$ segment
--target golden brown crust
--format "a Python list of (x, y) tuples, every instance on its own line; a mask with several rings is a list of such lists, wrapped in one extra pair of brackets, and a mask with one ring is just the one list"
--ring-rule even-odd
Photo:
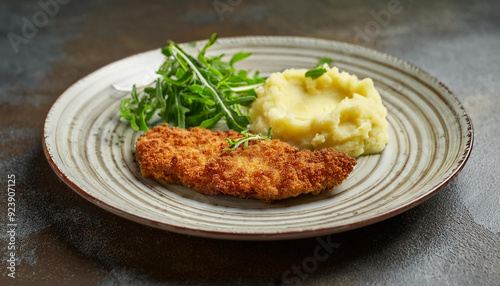
[(211, 158), (220, 154), (221, 150), (229, 146), (225, 138), (237, 139), (243, 136), (237, 132), (233, 131), (222, 132), (222, 131), (213, 132), (203, 128), (196, 127), (188, 130), (175, 127), (170, 128), (167, 124), (163, 124), (151, 129), (141, 137), (137, 141), (135, 154), (140, 166), (142, 174), (146, 177), (152, 177), (163, 180), (169, 183), (183, 184), (191, 188), (208, 183), (210, 179), (204, 171), (205, 163)]
[(188, 130), (172, 127), (165, 124), (152, 129), (137, 140), (136, 156), (141, 168), (142, 174), (146, 177), (154, 177), (170, 183), (179, 183), (205, 194), (215, 195), (226, 194), (244, 198), (256, 198), (267, 202), (296, 196), (307, 193), (318, 194), (325, 190), (330, 189), (342, 183), (354, 168), (356, 161), (343, 152), (328, 148), (319, 151), (301, 150), (286, 143), (278, 140), (266, 140), (250, 141), (249, 147), (245, 149), (241, 145), (237, 150), (221, 151), (228, 146), (226, 138), (236, 139), (243, 136), (235, 131), (215, 132), (201, 128), (192, 128)]
[(301, 150), (282, 141), (276, 140), (269, 141), (265, 140), (251, 142), (247, 149), (241, 148), (223, 153), (218, 157), (210, 159), (207, 164), (207, 170), (212, 178), (211, 187), (223, 193), (245, 198), (255, 198), (269, 202), (308, 193), (318, 194), (327, 189), (331, 189), (344, 181), (352, 170), (357, 161), (341, 152), (330, 148), (319, 151)]

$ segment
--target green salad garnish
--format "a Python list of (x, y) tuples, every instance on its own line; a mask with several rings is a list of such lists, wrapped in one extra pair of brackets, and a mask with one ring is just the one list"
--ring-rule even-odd
[[(249, 123), (249, 119), (245, 107), (257, 98), (254, 89), (264, 83), (265, 78), (259, 76), (258, 71), (249, 76), (248, 71), (235, 69), (234, 64), (249, 57), (251, 53), (240, 52), (233, 55), (229, 62), (222, 60), (223, 54), (216, 56), (205, 56), (206, 50), (216, 42), (217, 34), (214, 33), (196, 58), (188, 54), (178, 45), (171, 41), (169, 45), (161, 49), (166, 59), (157, 72), (161, 77), (156, 80), (154, 87), (147, 87), (139, 92), (134, 85), (133, 89), (129, 97), (122, 99), (120, 108), (122, 118), (129, 120), (133, 129), (147, 131), (149, 124), (163, 122), (182, 128), (198, 126), (211, 129), (219, 120), (224, 119), (228, 128), (240, 132), (246, 130)], [(160, 119), (154, 119), (157, 114)]]

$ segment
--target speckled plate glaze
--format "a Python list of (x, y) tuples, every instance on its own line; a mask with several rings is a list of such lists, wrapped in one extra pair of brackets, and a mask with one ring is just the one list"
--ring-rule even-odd
[[(303, 238), (341, 232), (374, 223), (396, 215), (424, 201), (450, 181), (464, 166), (472, 149), (473, 131), (471, 122), (460, 102), (445, 86), (432, 76), (405, 61), (371, 49), (332, 41), (293, 37), (243, 37), (222, 39), (209, 50), (209, 54), (225, 54), (229, 57), (238, 51), (253, 52), (252, 56), (240, 64), (239, 68), (259, 70), (263, 76), (289, 67), (310, 68), (322, 57), (331, 57), (339, 68), (359, 76), (372, 78), (388, 110), (390, 142), (382, 154), (360, 157), (354, 171), (341, 186), (317, 196), (307, 195), (270, 204), (224, 196), (213, 197), (202, 195), (180, 185), (170, 185), (142, 177), (133, 154), (136, 140), (141, 134), (132, 130), (126, 122), (120, 120), (119, 105), (123, 93), (112, 88), (111, 84), (121, 84), (147, 82), (152, 70), (162, 63), (163, 57), (158, 49), (129, 57), (106, 66), (80, 80), (63, 93), (54, 104), (46, 118), (43, 143), (48, 161), (59, 177), (79, 194), (96, 205), (121, 216), (143, 224), (183, 234), (224, 239), (253, 240), (269, 240)], [(195, 53), (205, 42), (197, 42), (196, 46), (184, 45), (187, 52)]]

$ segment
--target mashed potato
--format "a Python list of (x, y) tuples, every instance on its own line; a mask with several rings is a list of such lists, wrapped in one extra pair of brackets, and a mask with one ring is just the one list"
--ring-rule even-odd
[(250, 112), (251, 123), (250, 130), (255, 133), (266, 133), (271, 126), (273, 138), (283, 140), (300, 148), (319, 149), (326, 147), (331, 147), (345, 152), (354, 157), (381, 152), (388, 142), (388, 123), (386, 119), (387, 110), (383, 105), (379, 93), (375, 88), (372, 80), (368, 78), (360, 80), (354, 75), (344, 72), (339, 72), (337, 67), (330, 68), (325, 64), (326, 73), (314, 80), (305, 76), (307, 69), (288, 69), (281, 73), (273, 73), (267, 80), (265, 84), (256, 90), (258, 98), (253, 102)]

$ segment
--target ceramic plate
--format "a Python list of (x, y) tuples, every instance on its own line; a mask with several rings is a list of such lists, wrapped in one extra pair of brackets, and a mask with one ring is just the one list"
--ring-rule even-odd
[[(220, 39), (209, 51), (209, 55), (224, 53), (228, 58), (239, 51), (252, 52), (252, 56), (240, 64), (237, 68), (259, 70), (263, 76), (289, 67), (311, 68), (323, 57), (331, 57), (338, 68), (363, 77), (372, 77), (388, 110), (390, 142), (381, 154), (360, 157), (354, 171), (341, 186), (317, 196), (307, 195), (270, 204), (225, 196), (209, 197), (179, 185), (171, 185), (142, 177), (133, 154), (136, 140), (142, 133), (132, 131), (127, 122), (120, 120), (119, 103), (126, 92), (117, 91), (112, 85), (119, 88), (150, 81), (154, 70), (164, 61), (159, 49), (135, 55), (108, 65), (85, 77), (66, 90), (53, 105), (46, 119), (44, 131), (44, 147), (49, 163), (61, 179), (80, 195), (99, 206), (121, 216), (143, 224), (189, 235), (226, 239), (255, 240), (269, 240), (311, 237), (349, 230), (377, 222), (407, 210), (428, 198), (452, 179), (463, 167), (471, 152), (473, 137), (471, 121), (457, 98), (435, 78), (405, 61), (374, 50), (338, 42), (308, 38), (288, 37), (243, 37)], [(187, 52), (194, 53), (203, 46), (205, 42), (198, 42), (194, 45), (183, 45)]]

